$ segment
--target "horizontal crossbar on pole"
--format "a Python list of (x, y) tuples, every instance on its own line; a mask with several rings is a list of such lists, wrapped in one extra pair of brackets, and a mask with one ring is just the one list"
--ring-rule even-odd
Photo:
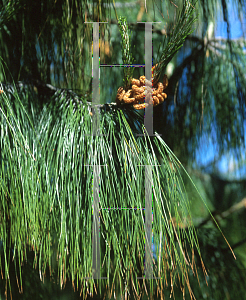
[(98, 65), (101, 67), (145, 67), (145, 65), (131, 64), (133, 65), (129, 64), (109, 64), (111, 65), (103, 64)]

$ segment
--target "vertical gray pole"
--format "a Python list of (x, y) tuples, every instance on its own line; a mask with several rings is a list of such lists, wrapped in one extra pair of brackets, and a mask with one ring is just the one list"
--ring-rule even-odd
[(152, 255), (153, 257), (152, 250), (152, 166), (150, 165), (146, 165), (145, 168), (145, 278), (150, 279), (154, 278), (153, 277), (153, 270)]
[[(152, 22), (146, 22), (145, 25), (145, 77), (146, 79), (145, 86), (147, 86), (147, 80), (151, 82), (152, 82)], [(153, 136), (153, 107), (152, 100), (151, 102), (145, 109), (144, 125), (147, 131), (149, 136)], [(152, 94), (147, 96), (152, 98)], [(152, 89), (152, 84), (151, 87)], [(146, 95), (145, 98), (146, 100)]]
[[(100, 104), (100, 68), (99, 45), (99, 23), (108, 23), (106, 22), (85, 22), (93, 24), (93, 48), (92, 71), (92, 127), (92, 135), (97, 136), (100, 132), (100, 112), (96, 105)], [(100, 234), (99, 227), (100, 229), (99, 208), (99, 182), (100, 170), (101, 166), (99, 162), (99, 165), (93, 165), (93, 213), (92, 236), (92, 278), (96, 279), (107, 278), (105, 277), (100, 277)], [(95, 155), (95, 161), (96, 159), (96, 153)]]
[(93, 224), (92, 243), (93, 247), (92, 251), (93, 255), (93, 265), (92, 263), (93, 277), (95, 279), (99, 279), (100, 277), (100, 235), (99, 228), (99, 181), (100, 165), (94, 165), (93, 170)]
[[(92, 114), (93, 112), (92, 121), (92, 128), (93, 136), (96, 136), (98, 134), (100, 126), (100, 119), (99, 110), (95, 106), (96, 104), (100, 104), (100, 97), (99, 82), (100, 78), (99, 61), (99, 22), (93, 22), (93, 56), (92, 77), (93, 75), (92, 82)], [(94, 165), (93, 168), (93, 229), (92, 244), (93, 248), (92, 250), (93, 256), (93, 260), (92, 269), (94, 273), (92, 275), (94, 279), (100, 278), (100, 248), (99, 225), (99, 183), (100, 165)]]
[(100, 104), (100, 97), (99, 82), (100, 78), (99, 59), (99, 22), (93, 22), (93, 58), (92, 65), (93, 63), (92, 70), (92, 109), (93, 117), (92, 115), (93, 136), (95, 136), (98, 134), (100, 126), (100, 115), (99, 111), (100, 110), (95, 107), (96, 104)]

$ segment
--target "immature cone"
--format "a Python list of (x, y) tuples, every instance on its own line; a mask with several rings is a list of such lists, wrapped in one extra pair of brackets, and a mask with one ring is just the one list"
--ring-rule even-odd
[[(117, 90), (116, 101), (117, 105), (126, 104), (133, 104), (133, 108), (140, 110), (146, 108), (151, 102), (155, 106), (162, 103), (167, 98), (167, 94), (162, 91), (168, 86), (168, 82), (167, 75), (164, 75), (163, 82), (156, 82), (156, 84), (153, 84), (153, 89), (150, 81), (146, 80), (145, 76), (140, 76), (139, 80), (134, 78), (131, 81), (131, 88), (127, 92), (121, 87)], [(153, 71), (154, 69), (156, 67), (153, 67)]]

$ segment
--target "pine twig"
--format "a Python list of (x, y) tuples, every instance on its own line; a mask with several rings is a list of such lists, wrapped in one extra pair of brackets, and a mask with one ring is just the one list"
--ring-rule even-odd
[[(172, 33), (168, 36), (168, 40), (164, 39), (163, 46), (164, 50), (162, 52), (159, 56), (153, 75), (154, 81), (158, 82), (161, 74), (177, 52), (183, 45), (184, 42), (188, 35), (189, 35), (195, 30), (191, 28), (193, 24), (197, 19), (196, 16), (194, 19), (193, 14), (195, 9), (188, 0), (184, 2), (183, 8), (179, 15), (177, 23), (174, 28)], [(165, 43), (167, 45), (164, 47)]]
[[(120, 32), (122, 40), (122, 56), (123, 62), (126, 66), (127, 65), (133, 64), (134, 60), (132, 56), (130, 44), (130, 40), (131, 34), (128, 29), (128, 25), (125, 17), (120, 17), (118, 21), (119, 27)], [(123, 78), (124, 86), (124, 90), (128, 90), (130, 86), (131, 79), (133, 75), (134, 67), (124, 67), (124, 80)]]

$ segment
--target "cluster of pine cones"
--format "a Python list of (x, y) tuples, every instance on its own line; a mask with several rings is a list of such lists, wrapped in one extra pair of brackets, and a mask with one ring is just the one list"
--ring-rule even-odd
[(134, 108), (139, 110), (143, 109), (152, 103), (154, 107), (155, 106), (162, 103), (167, 98), (167, 94), (162, 92), (168, 85), (168, 80), (166, 75), (164, 75), (163, 82), (164, 83), (158, 82), (152, 86), (152, 82), (146, 80), (145, 76), (140, 76), (139, 80), (134, 78), (131, 81), (131, 88), (127, 91), (124, 90), (123, 87), (120, 87), (117, 92), (116, 101), (117, 105), (126, 104), (133, 104)]

